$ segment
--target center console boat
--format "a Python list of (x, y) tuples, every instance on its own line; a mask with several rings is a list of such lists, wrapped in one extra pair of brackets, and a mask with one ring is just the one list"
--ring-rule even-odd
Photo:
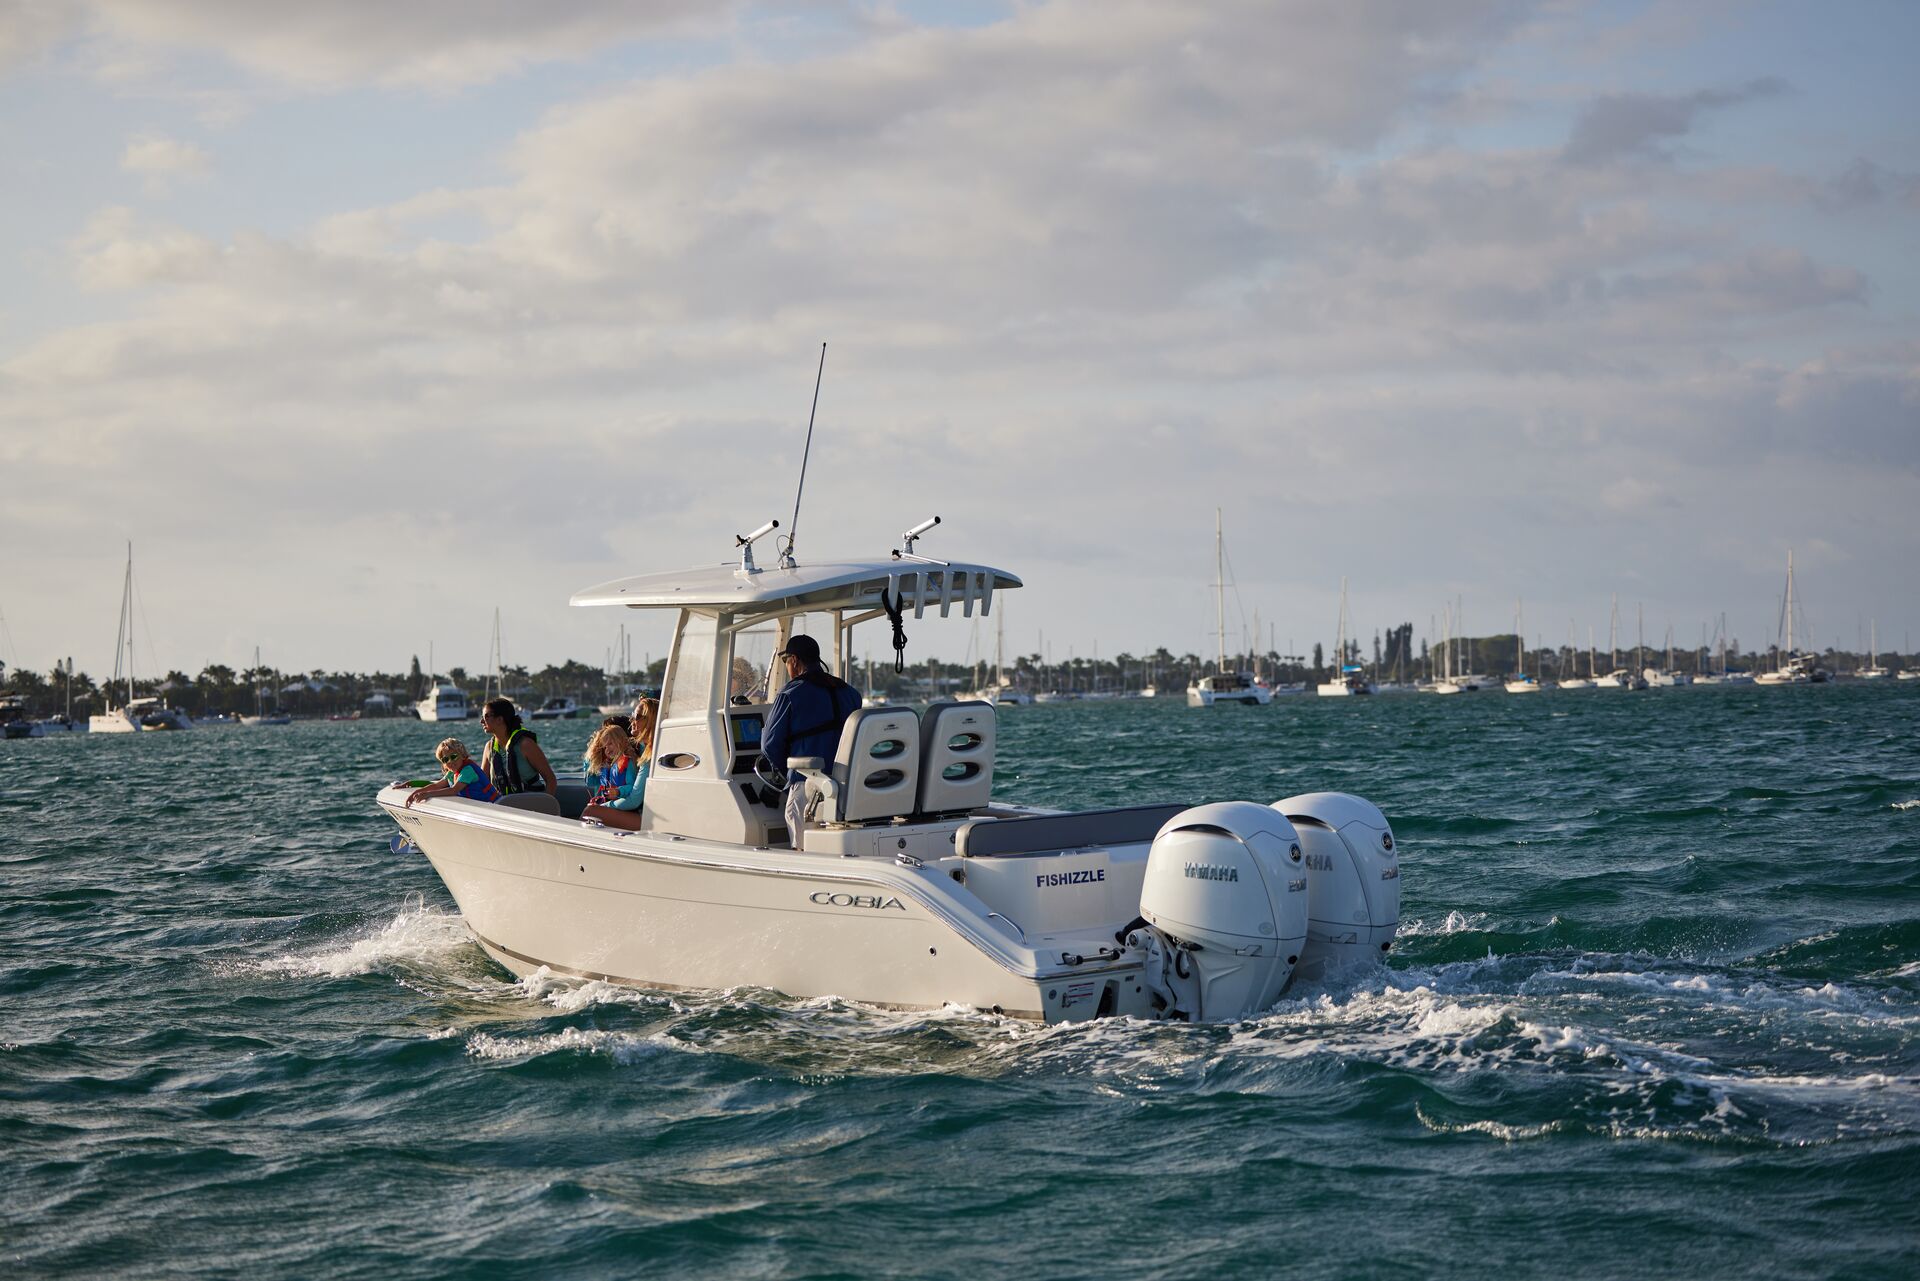
[(982, 701), (859, 708), (845, 721), (834, 757), (791, 761), (804, 776), (814, 819), (797, 842), (785, 826), (783, 778), (761, 755), (761, 737), (785, 668), (775, 660), (803, 616), (834, 673), (852, 675), (855, 628), (877, 620), (902, 634), (928, 611), (987, 616), (999, 594), (1023, 585), (1004, 569), (915, 555), (912, 536), (887, 558), (757, 567), (752, 537), (739, 538), (740, 562), (622, 579), (576, 593), (573, 604), (673, 611), (675, 622), (641, 830), (628, 832), (581, 821), (585, 786), (563, 780), (559, 816), (449, 796), (406, 807), (407, 790), (396, 783), (376, 799), (443, 879), (479, 945), (514, 974), (555, 973), (650, 988), (772, 988), (799, 998), (832, 995), (896, 1009), (961, 1005), (1050, 1022), (1113, 1015), (1215, 1020), (1247, 1017), (1271, 1005), (1294, 975), (1379, 961), (1393, 944), (1399, 912), (1398, 848), (1382, 811), (1359, 797), (1334, 793), (1191, 806), (1154, 796), (1120, 807), (1063, 813), (994, 799), (996, 710)]

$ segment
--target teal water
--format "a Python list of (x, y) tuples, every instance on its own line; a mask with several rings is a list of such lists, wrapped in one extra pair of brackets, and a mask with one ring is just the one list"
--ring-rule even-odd
[[(0, 742), (0, 1266), (8, 1276), (933, 1276), (1915, 1276), (1920, 1251), (1920, 684), (1326, 700), (1193, 712), (1173, 701), (1022, 708), (1002, 715), (1001, 794), (1042, 804), (1273, 798), (1323, 787), (1372, 797), (1394, 820), (1404, 865), (1403, 938), (1388, 967), (1290, 993), (1270, 1015), (1231, 1026), (1034, 1026), (962, 1010), (904, 1014), (757, 991), (663, 994), (572, 982), (516, 982), (481, 955), (425, 861), (393, 855), (372, 792), (387, 779), (425, 771), (442, 727), (399, 722)], [(584, 743), (584, 722), (546, 730), (556, 760)]]

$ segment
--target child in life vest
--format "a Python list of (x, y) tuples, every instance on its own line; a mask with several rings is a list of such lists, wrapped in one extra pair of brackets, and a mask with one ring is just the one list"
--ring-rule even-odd
[(406, 805), (410, 807), (418, 801), (438, 796), (454, 795), (490, 803), (500, 800), (500, 793), (471, 757), (462, 741), (448, 737), (435, 748), (435, 757), (444, 769), (442, 780), (414, 790), (407, 798)]
[(625, 830), (640, 830), (642, 820), (640, 812), (650, 767), (653, 715), (648, 715), (635, 720), (635, 727), (643, 736), (637, 742), (616, 726), (605, 726), (595, 737), (589, 747), (588, 785), (593, 791), (593, 801), (583, 813), (582, 819)]

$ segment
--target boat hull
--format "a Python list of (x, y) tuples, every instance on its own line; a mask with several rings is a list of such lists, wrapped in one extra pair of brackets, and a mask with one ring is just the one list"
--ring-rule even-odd
[(1186, 693), (1189, 707), (1200, 708), (1228, 704), (1235, 704), (1251, 706), (1266, 705), (1270, 703), (1272, 695), (1267, 689), (1256, 688), (1216, 691), (1191, 687)]
[(544, 971), (635, 986), (677, 989), (771, 988), (799, 998), (833, 995), (899, 1009), (958, 1004), (1048, 1022), (1148, 1010), (1135, 965), (1063, 969), (1017, 939), (1004, 920), (972, 921), (939, 869), (718, 845), (656, 833), (624, 833), (456, 799), (439, 799), (407, 811), (403, 791), (388, 789), (379, 800), (441, 876), (477, 942), (518, 977)]

